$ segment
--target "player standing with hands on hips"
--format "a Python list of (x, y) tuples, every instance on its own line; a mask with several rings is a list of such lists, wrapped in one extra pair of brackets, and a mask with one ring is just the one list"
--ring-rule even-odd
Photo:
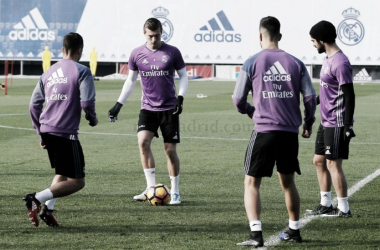
[[(115, 105), (109, 111), (108, 115), (111, 122), (115, 122), (121, 108), (131, 93), (136, 83), (137, 77), (140, 71), (142, 94), (141, 109), (138, 122), (137, 136), (140, 153), (140, 158), (146, 179), (147, 185), (146, 189), (140, 194), (133, 197), (134, 200), (142, 201), (147, 199), (146, 194), (149, 187), (156, 185), (155, 172), (155, 162), (151, 148), (151, 144), (153, 137), (159, 137), (158, 132), (158, 128), (160, 128), (163, 136), (165, 153), (167, 157), (167, 166), (171, 183), (171, 205), (177, 205), (181, 203), (179, 191), (179, 178), (180, 164), (176, 149), (176, 145), (180, 142), (179, 117), (182, 111), (184, 97), (188, 87), (188, 79), (185, 64), (180, 51), (175, 47), (167, 44), (161, 41), (162, 29), (161, 22), (155, 18), (149, 18), (143, 26), (143, 30), (146, 40), (145, 44), (134, 49), (130, 56), (128, 65), (129, 69), (129, 74), (127, 79), (124, 84), (122, 91)], [(179, 78), (178, 96), (177, 97), (174, 81), (174, 72), (177, 71)]]
[[(85, 117), (89, 122), (89, 126), (97, 126), (98, 120), (95, 111), (95, 87), (90, 69), (78, 63), (82, 55), (83, 49), (83, 39), (78, 33), (70, 33), (63, 37), (63, 59), (53, 65), (42, 75), (33, 92), (29, 108), (34, 128), (41, 137), (40, 145), (43, 149), (47, 149), (51, 167), (55, 169), (55, 176), (50, 187), (37, 193), (27, 194), (24, 198), (27, 207), (30, 220), (35, 227), (39, 226), (38, 216), (49, 226), (57, 226), (59, 225), (53, 213), (54, 206), (58, 197), (66, 196), (81, 190), (85, 185), (85, 163), (82, 148), (78, 138), (78, 132), (82, 108), (85, 113)], [(46, 201), (42, 209), (39, 205)], [(46, 102), (45, 108), (43, 110), (43, 104)]]
[[(233, 95), (233, 103), (238, 111), (249, 116), (255, 124), (247, 149), (245, 157), (244, 203), (251, 231), (250, 238), (236, 245), (260, 247), (264, 245), (262, 233), (260, 187), (263, 177), (272, 177), (274, 165), (277, 164), (277, 171), (282, 189), (285, 195), (285, 201), (289, 217), (289, 229), (279, 235), (280, 239), (286, 241), (303, 242), (300, 233), (300, 197), (295, 182), (294, 172), (301, 174), (298, 159), (299, 144), (298, 139), (299, 128), (302, 123), (302, 119), (300, 107), (300, 93), (303, 97), (305, 112), (302, 137), (309, 138), (312, 132), (312, 126), (315, 120), (316, 96), (312, 83), (305, 65), (298, 59), (280, 49), (278, 43), (282, 36), (280, 32), (280, 21), (274, 17), (269, 16), (261, 19), (259, 28), (260, 36), (260, 43), (262, 51), (249, 58), (243, 65), (237, 81)], [(247, 97), (250, 91), (252, 92), (253, 106), (247, 102)]]
[[(315, 145), (315, 153), (313, 161), (317, 171), (317, 175), (320, 188), (321, 200), (320, 204), (313, 209), (308, 211), (307, 215), (320, 215), (324, 217), (352, 217), (348, 202), (347, 183), (342, 166), (343, 159), (348, 159), (349, 151), (349, 145), (351, 138), (356, 136), (353, 130), (353, 118), (355, 106), (355, 95), (353, 85), (352, 69), (348, 59), (335, 42), (337, 36), (335, 28), (333, 24), (327, 21), (320, 21), (311, 28), (310, 32), (311, 40), (319, 54), (324, 53), (327, 55), (323, 63), (320, 74), (320, 89), (318, 99), (320, 103), (321, 123), (318, 130)], [(337, 208), (333, 208), (331, 200), (331, 187), (332, 183), (334, 187), (337, 195), (338, 204)]]

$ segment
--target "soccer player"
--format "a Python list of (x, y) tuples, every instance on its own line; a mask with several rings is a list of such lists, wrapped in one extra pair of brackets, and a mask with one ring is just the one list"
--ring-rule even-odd
[[(302, 137), (309, 138), (312, 132), (312, 126), (315, 120), (316, 100), (316, 95), (307, 70), (304, 64), (298, 59), (280, 49), (278, 43), (282, 37), (279, 20), (274, 17), (269, 16), (261, 19), (259, 27), (261, 51), (248, 59), (243, 65), (235, 86), (233, 97), (233, 102), (237, 110), (251, 118), (255, 124), (245, 156), (244, 202), (251, 232), (250, 236), (247, 240), (237, 244), (238, 245), (261, 247), (264, 243), (262, 233), (260, 187), (263, 177), (272, 177), (274, 165), (277, 164), (277, 171), (282, 189), (285, 195), (285, 201), (289, 217), (289, 229), (279, 235), (281, 240), (288, 241), (303, 242), (300, 233), (300, 197), (295, 182), (294, 172), (301, 174), (298, 159), (299, 144), (298, 139), (299, 128), (302, 123), (302, 119), (300, 107), (300, 94), (302, 95), (305, 112)], [(253, 106), (246, 100), (250, 90), (252, 94)]]
[[(179, 125), (179, 116), (182, 111), (184, 97), (188, 87), (188, 79), (184, 61), (180, 52), (176, 47), (167, 44), (161, 41), (162, 29), (161, 22), (155, 18), (149, 18), (143, 26), (143, 30), (146, 40), (145, 44), (134, 49), (130, 56), (128, 65), (129, 69), (129, 74), (127, 79), (124, 84), (122, 91), (115, 105), (109, 111), (108, 115), (111, 122), (115, 122), (121, 108), (131, 93), (135, 85), (138, 74), (140, 72), (142, 92), (141, 108), (138, 123), (137, 135), (141, 161), (146, 179), (147, 187), (142, 193), (133, 197), (134, 200), (142, 201), (146, 199), (146, 194), (149, 187), (156, 185), (155, 172), (155, 163), (151, 148), (151, 144), (153, 137), (159, 137), (158, 130), (160, 127), (164, 141), (164, 147), (167, 159), (167, 166), (171, 183), (171, 205), (177, 205), (181, 203), (179, 191), (179, 178), (180, 164), (176, 149), (176, 145), (180, 142)], [(174, 81), (174, 72), (177, 71), (179, 78), (178, 96), (177, 97)]]
[[(307, 215), (319, 215), (331, 217), (351, 217), (351, 213), (349, 207), (347, 189), (347, 183), (342, 166), (342, 159), (348, 159), (349, 151), (349, 145), (351, 138), (356, 136), (353, 130), (353, 118), (355, 106), (355, 95), (353, 85), (352, 69), (348, 59), (335, 42), (336, 36), (336, 30), (333, 24), (327, 21), (320, 21), (311, 28), (310, 33), (312, 43), (319, 53), (326, 53), (326, 57), (323, 63), (320, 74), (320, 92), (318, 98), (320, 105), (321, 123), (317, 133), (315, 145), (315, 153), (313, 161), (317, 171), (317, 175), (320, 189), (321, 199), (320, 204), (313, 209), (308, 211)], [(331, 200), (331, 187), (332, 183), (334, 187), (337, 195), (338, 204), (337, 208), (333, 208)]]
[[(32, 193), (28, 194), (23, 198), (27, 207), (29, 218), (35, 227), (39, 226), (38, 216), (49, 226), (59, 226), (59, 225), (53, 213), (54, 206), (58, 197), (63, 197), (81, 190), (85, 185), (85, 164), (84, 157), (81, 145), (78, 139), (78, 132), (82, 108), (85, 113), (85, 117), (89, 122), (89, 126), (96, 126), (98, 122), (95, 110), (95, 88), (91, 72), (88, 68), (78, 63), (82, 55), (83, 47), (83, 39), (78, 33), (68, 33), (63, 40), (63, 59), (54, 64), (42, 75), (33, 92), (29, 108), (33, 126), (41, 138), (40, 145), (42, 149), (47, 149), (49, 159), (52, 168), (55, 168), (55, 175), (50, 187), (37, 193)], [(40, 205), (46, 202), (42, 209)], [(45, 108), (42, 107), (45, 102)]]

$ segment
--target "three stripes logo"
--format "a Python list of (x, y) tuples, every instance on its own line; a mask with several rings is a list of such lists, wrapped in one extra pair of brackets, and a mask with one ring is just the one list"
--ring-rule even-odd
[(45, 21), (37, 7), (29, 11), (29, 14), (22, 18), (20, 22), (13, 26), (14, 30), (9, 33), (9, 39), (14, 41), (19, 40), (23, 41), (28, 40), (40, 40), (44, 41), (51, 40), (49, 41), (55, 40), (56, 35), (54, 31), (48, 30), (48, 27)]
[[(229, 31), (234, 31), (233, 27), (232, 26), (224, 12), (225, 11), (221, 11), (217, 13), (217, 16), (220, 21), (222, 26), (223, 26), (224, 30)], [(208, 21), (208, 23), (213, 31), (218, 31), (222, 30), (220, 26), (215, 18), (212, 18), (212, 19)], [(205, 26), (201, 27), (200, 30), (209, 30), (206, 24)]]
[(217, 13), (215, 17), (209, 20), (208, 23), (200, 28), (201, 33), (196, 33), (193, 39), (197, 42), (216, 42), (221, 43), (226, 42), (230, 43), (235, 42), (241, 42), (241, 34), (236, 32), (233, 27), (223, 10)]
[(354, 77), (354, 81), (371, 81), (372, 79), (372, 77), (370, 76), (365, 68), (364, 68), (358, 72)]
[(291, 81), (291, 75), (287, 73), (278, 60), (277, 62), (273, 63), (275, 64), (268, 69), (270, 70), (267, 70), (263, 78), (264, 83), (265, 82), (272, 81), (270, 82), (287, 81)]
[(60, 84), (66, 84), (67, 82), (67, 77), (65, 77), (61, 67), (54, 72), (52, 74), (48, 79), (47, 88), (48, 88), (53, 85)]

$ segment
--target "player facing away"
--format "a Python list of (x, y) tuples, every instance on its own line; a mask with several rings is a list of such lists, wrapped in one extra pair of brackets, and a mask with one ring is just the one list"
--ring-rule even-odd
[[(274, 165), (277, 164), (277, 171), (282, 189), (285, 195), (285, 201), (289, 217), (289, 229), (279, 235), (280, 239), (286, 241), (303, 242), (300, 233), (300, 197), (295, 182), (294, 172), (301, 174), (298, 159), (299, 144), (298, 139), (299, 128), (302, 123), (302, 119), (300, 107), (300, 94), (302, 95), (305, 112), (302, 137), (309, 138), (312, 132), (312, 126), (315, 120), (316, 100), (316, 95), (307, 70), (304, 64), (298, 59), (280, 49), (278, 43), (282, 36), (280, 32), (280, 21), (274, 17), (269, 16), (261, 19), (259, 27), (261, 51), (248, 59), (243, 65), (235, 86), (233, 97), (233, 102), (237, 110), (251, 118), (255, 124), (246, 152), (244, 166), (245, 172), (244, 189), (244, 202), (251, 232), (250, 238), (236, 245), (260, 247), (264, 244), (262, 233), (260, 188), (263, 177), (272, 177)], [(252, 94), (253, 106), (246, 100), (250, 90)]]
[[(147, 185), (146, 189), (140, 194), (133, 197), (134, 200), (142, 201), (146, 199), (146, 194), (149, 187), (156, 184), (155, 171), (155, 162), (151, 148), (151, 144), (153, 137), (159, 137), (158, 132), (158, 128), (160, 128), (164, 141), (164, 147), (167, 160), (167, 166), (171, 183), (171, 205), (177, 205), (181, 203), (179, 191), (179, 178), (180, 164), (176, 149), (176, 145), (180, 142), (179, 117), (182, 111), (184, 97), (188, 87), (188, 79), (184, 61), (180, 52), (176, 47), (167, 44), (161, 41), (162, 27), (161, 22), (155, 18), (149, 18), (143, 26), (143, 30), (146, 40), (145, 44), (134, 49), (130, 56), (128, 65), (129, 69), (129, 74), (125, 82), (120, 95), (115, 105), (109, 111), (108, 115), (111, 122), (115, 122), (121, 108), (131, 93), (136, 83), (137, 77), (140, 71), (142, 94), (141, 108), (139, 116), (137, 134), (141, 162), (146, 179)], [(174, 81), (174, 72), (177, 71), (179, 78), (178, 96), (177, 97)]]
[[(323, 63), (320, 74), (320, 92), (318, 98), (320, 105), (321, 123), (317, 132), (313, 162), (316, 168), (320, 190), (321, 198), (320, 204), (313, 209), (308, 211), (307, 215), (319, 215), (331, 217), (351, 217), (348, 200), (347, 183), (342, 166), (342, 159), (348, 159), (349, 151), (349, 145), (351, 138), (356, 136), (353, 130), (353, 118), (355, 106), (355, 97), (351, 65), (347, 57), (340, 49), (335, 42), (336, 36), (336, 30), (333, 24), (327, 21), (321, 21), (314, 25), (310, 31), (311, 40), (318, 53), (326, 53), (326, 57)], [(331, 185), (333, 185), (337, 195), (338, 204), (337, 208), (333, 208), (331, 200)]]
[[(41, 138), (40, 143), (41, 148), (47, 150), (51, 166), (56, 172), (50, 187), (37, 193), (32, 193), (28, 194), (23, 198), (27, 207), (29, 218), (35, 227), (39, 226), (38, 216), (49, 226), (57, 226), (59, 225), (53, 213), (54, 206), (58, 197), (63, 197), (81, 190), (85, 185), (85, 164), (84, 157), (81, 145), (78, 139), (78, 132), (81, 116), (82, 108), (85, 113), (85, 117), (89, 122), (89, 126), (96, 126), (98, 122), (95, 110), (95, 87), (91, 72), (88, 68), (78, 63), (82, 55), (83, 47), (83, 39), (78, 33), (69, 33), (64, 36), (62, 49), (63, 55), (63, 59), (54, 64), (42, 75), (33, 92), (29, 108), (33, 126)], [(40, 205), (46, 202), (42, 209)], [(42, 107), (45, 102), (45, 108)]]

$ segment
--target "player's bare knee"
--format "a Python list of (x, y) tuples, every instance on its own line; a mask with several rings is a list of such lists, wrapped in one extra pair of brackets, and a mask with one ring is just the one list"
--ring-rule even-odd
[(323, 156), (315, 156), (313, 159), (313, 163), (315, 167), (319, 168), (323, 168), (325, 165), (325, 157)]
[(245, 189), (249, 189), (254, 187), (253, 182), (253, 181), (247, 178), (246, 179), (245, 177), (244, 184)]
[(84, 188), (85, 186), (85, 182), (83, 182), (79, 184), (78, 187), (78, 191)]
[(297, 190), (296, 186), (294, 181), (287, 181), (282, 183), (282, 187), (283, 191), (293, 190)]
[(261, 182), (261, 178), (257, 178), (253, 177), (254, 176), (245, 175), (244, 184), (245, 188), (259, 188)]
[(148, 140), (143, 139), (139, 139), (138, 141), (138, 145), (141, 151), (142, 150), (149, 150), (150, 148), (150, 141)]
[(75, 182), (74, 180), (77, 189), (78, 191), (84, 188), (85, 186), (85, 179), (83, 178), (79, 179), (75, 179)]
[(176, 149), (171, 147), (167, 147), (165, 148), (165, 152), (169, 157), (169, 155), (173, 155), (176, 154)]

